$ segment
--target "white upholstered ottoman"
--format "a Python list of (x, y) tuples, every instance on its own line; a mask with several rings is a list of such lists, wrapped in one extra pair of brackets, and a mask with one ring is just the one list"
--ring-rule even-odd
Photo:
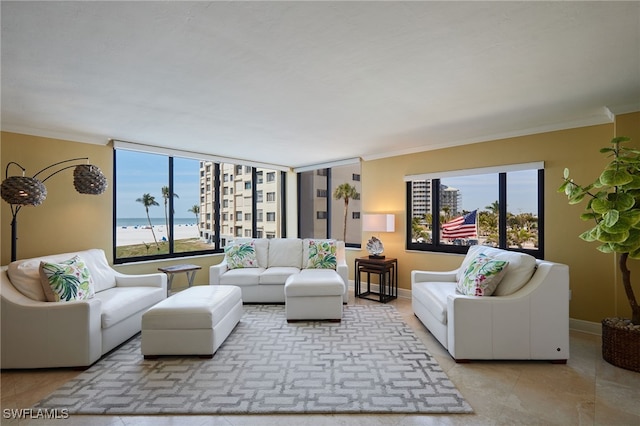
[(345, 291), (344, 282), (334, 269), (304, 269), (300, 273), (292, 275), (286, 280), (284, 289), (285, 293), (286, 317), (288, 322), (303, 320), (328, 320), (340, 322), (342, 317), (343, 295)]
[(211, 357), (229, 335), (244, 314), (240, 288), (235, 286), (213, 286), (203, 285), (189, 288), (165, 299), (149, 309), (142, 316), (142, 335), (141, 350), (145, 358), (154, 358), (160, 355), (199, 355), (203, 357)]

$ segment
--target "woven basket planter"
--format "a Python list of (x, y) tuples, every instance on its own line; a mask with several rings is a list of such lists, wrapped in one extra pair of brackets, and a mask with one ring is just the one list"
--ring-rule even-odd
[(607, 318), (602, 321), (602, 355), (605, 360), (611, 364), (621, 368), (637, 372), (640, 372), (640, 330), (629, 328), (621, 328), (613, 326)]

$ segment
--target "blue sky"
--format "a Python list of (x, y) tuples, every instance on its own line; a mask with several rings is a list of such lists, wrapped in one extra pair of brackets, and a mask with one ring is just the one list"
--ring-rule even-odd
[[(150, 207), (149, 213), (152, 218), (164, 218), (164, 203), (161, 188), (168, 185), (168, 157), (161, 155), (147, 154), (124, 150), (116, 150), (117, 201), (117, 218), (131, 218), (146, 217), (145, 209), (143, 205), (135, 200), (142, 197), (145, 192), (154, 196), (159, 206)], [(199, 161), (189, 159), (175, 158), (174, 163), (174, 192), (179, 197), (174, 199), (175, 217), (185, 218), (196, 217), (188, 210), (194, 205), (199, 204)]]
[[(498, 200), (498, 174), (479, 175), (442, 179), (441, 183), (460, 190), (462, 195), (462, 209), (468, 211), (477, 209), (488, 210), (484, 208)], [(537, 170), (524, 170), (526, 171), (511, 172), (507, 173), (507, 197), (508, 203), (507, 210), (512, 214), (529, 213), (537, 214)]]
[[(160, 205), (150, 208), (150, 217), (155, 218), (164, 218), (164, 200), (162, 196), (161, 188), (168, 185), (168, 156), (149, 154), (117, 149), (117, 218), (146, 218), (144, 206), (135, 200), (145, 193), (150, 193)], [(179, 197), (174, 199), (175, 217), (184, 218), (195, 217), (189, 210), (192, 206), (199, 203), (199, 161), (181, 158), (174, 158), (174, 191)], [(443, 179), (442, 183), (460, 190), (462, 195), (462, 209), (469, 211), (478, 208), (482, 210), (498, 199), (497, 187), (498, 189), (497, 174), (493, 174)], [(537, 213), (537, 169), (508, 173), (508, 211), (515, 214), (524, 213)]]

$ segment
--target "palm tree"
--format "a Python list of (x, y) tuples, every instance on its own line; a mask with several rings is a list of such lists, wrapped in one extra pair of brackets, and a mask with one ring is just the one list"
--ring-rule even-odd
[(356, 188), (348, 183), (343, 183), (338, 186), (335, 190), (333, 196), (335, 200), (344, 199), (344, 218), (343, 239), (346, 243), (346, 232), (347, 226), (348, 208), (349, 200), (356, 198), (360, 195), (356, 190)]
[(155, 197), (146, 192), (141, 198), (136, 199), (136, 202), (139, 202), (143, 204), (145, 208), (148, 221), (150, 227), (152, 232), (152, 234), (158, 250), (159, 252), (160, 248), (150, 219), (149, 212), (149, 206), (159, 206), (159, 204), (155, 201)]
[(485, 206), (485, 210), (486, 209), (490, 211), (494, 214), (497, 215), (499, 214), (499, 203), (497, 200), (488, 205), (489, 206)]
[(199, 224), (199, 220), (200, 206), (198, 205), (193, 205), (188, 211), (194, 214), (196, 218), (196, 223), (198, 235), (198, 237), (200, 237)]
[[(161, 189), (162, 192), (162, 196), (164, 200), (164, 209), (165, 217), (166, 229), (167, 237), (169, 234), (168, 210), (168, 201), (171, 195), (170, 196), (170, 191), (168, 186), (163, 186)], [(179, 196), (178, 195), (174, 193), (172, 197), (179, 198)]]

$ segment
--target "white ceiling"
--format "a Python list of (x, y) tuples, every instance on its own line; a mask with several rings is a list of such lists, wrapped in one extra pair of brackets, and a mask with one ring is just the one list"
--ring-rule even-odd
[(87, 2), (1, 2), (2, 130), (101, 144), (112, 138), (229, 157), (295, 167), (354, 157), (376, 158), (503, 137), (612, 121), (610, 113), (640, 110), (640, 2)]

